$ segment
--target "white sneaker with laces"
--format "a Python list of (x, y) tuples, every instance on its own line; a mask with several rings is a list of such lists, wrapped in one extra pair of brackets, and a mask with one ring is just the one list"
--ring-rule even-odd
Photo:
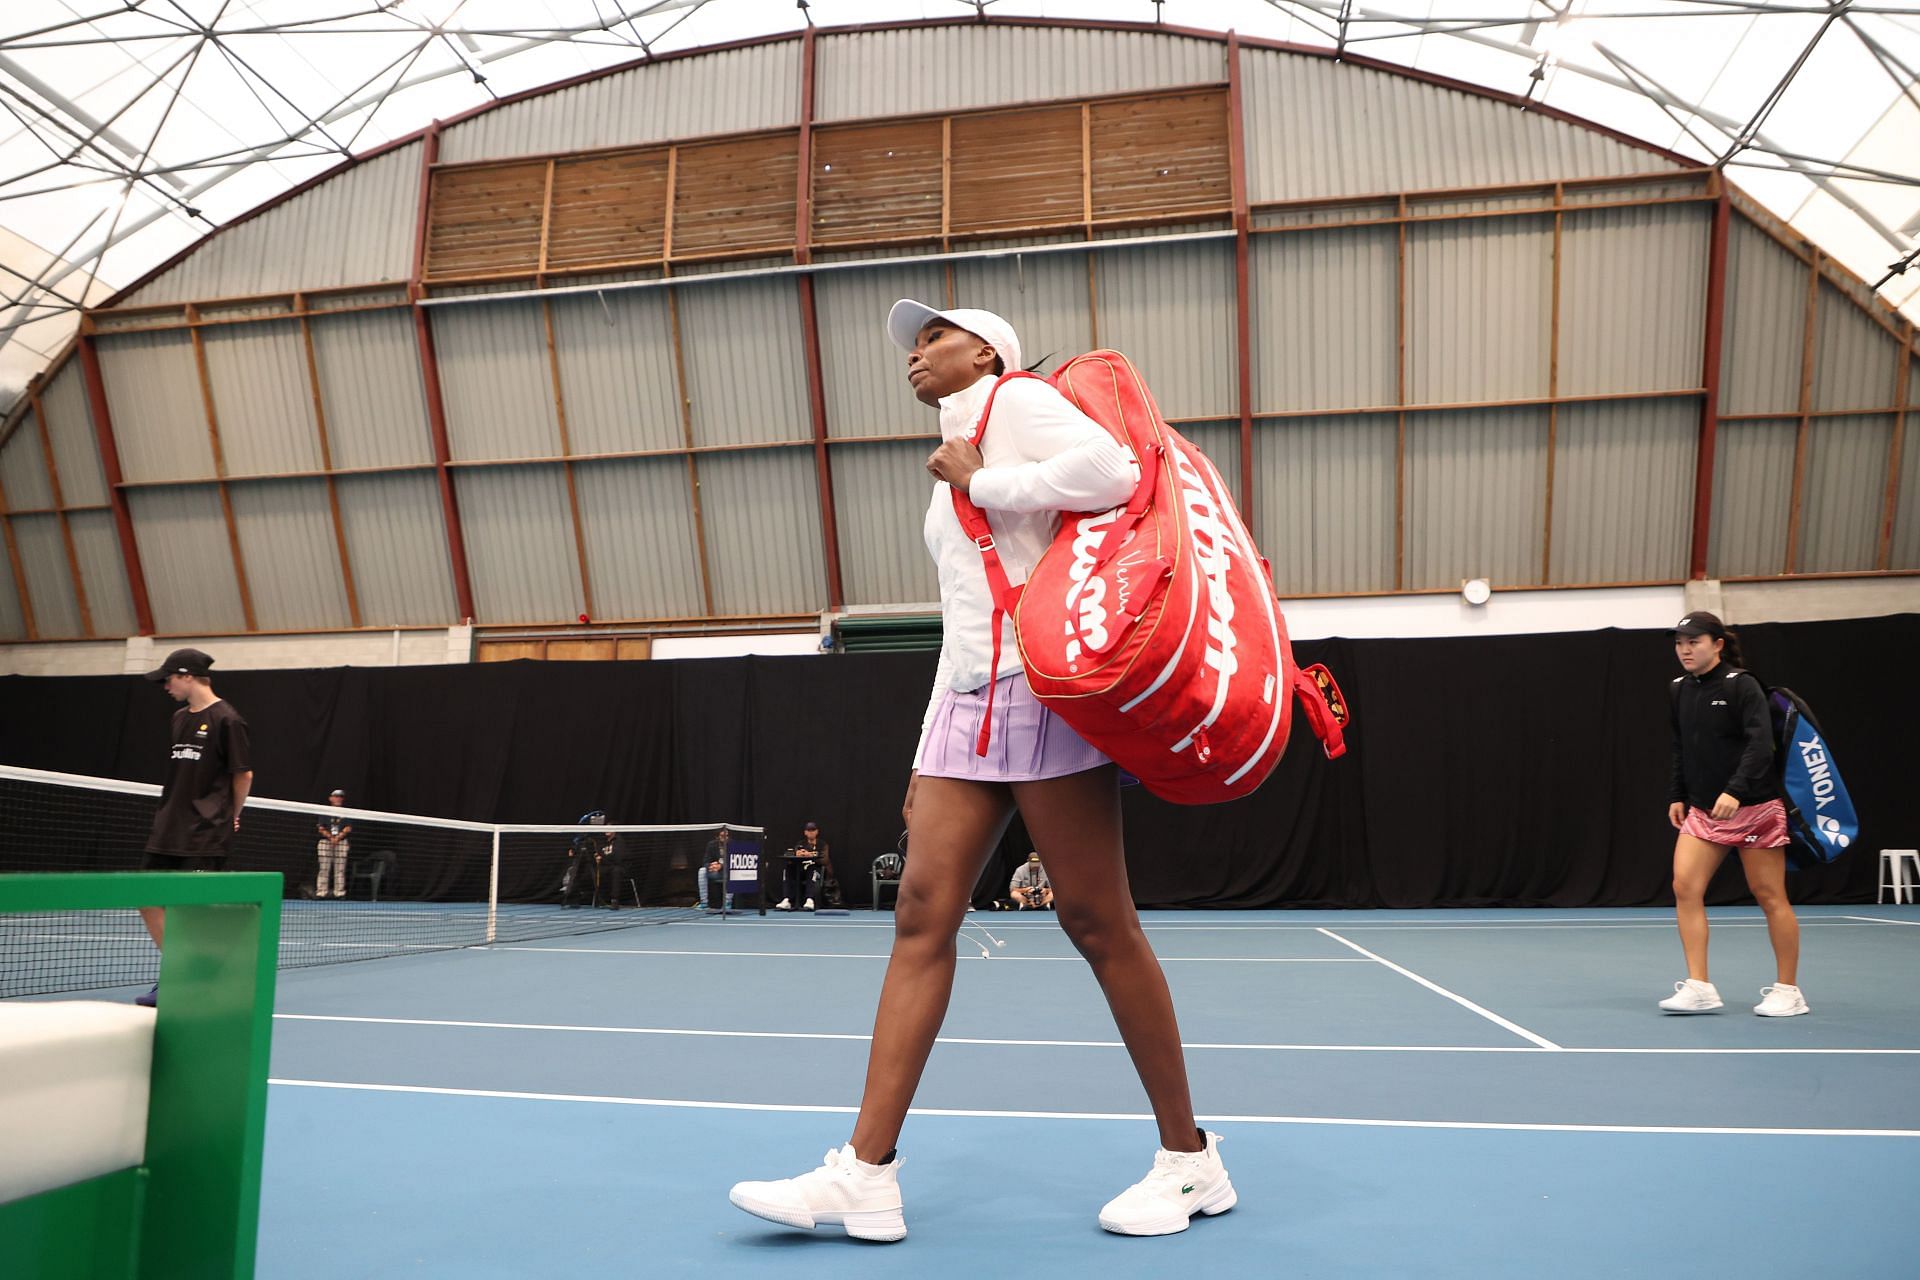
[(804, 901), (802, 910), (811, 911), (815, 910), (815, 900), (809, 897)]
[(1793, 1016), (1810, 1013), (1810, 1008), (1798, 986), (1777, 983), (1761, 989), (1762, 1001), (1754, 1007), (1754, 1012), (1761, 1016), (1778, 1017)]
[(899, 1241), (907, 1235), (898, 1181), (899, 1159), (885, 1165), (871, 1165), (856, 1159), (851, 1143), (826, 1153), (822, 1167), (794, 1178), (765, 1182), (740, 1182), (732, 1187), (729, 1198), (735, 1206), (766, 1220), (806, 1230), (825, 1225), (840, 1225), (850, 1237), (875, 1241)]
[(1712, 983), (1690, 979), (1675, 983), (1675, 994), (1658, 1002), (1660, 1008), (1668, 1012), (1688, 1014), (1712, 1012), (1723, 1007), (1723, 1001)]
[(784, 898), (776, 905), (775, 909), (784, 911), (791, 910), (791, 903), (789, 898)]
[(1218, 1153), (1219, 1135), (1207, 1132), (1205, 1148), (1199, 1152), (1174, 1152), (1158, 1148), (1153, 1167), (1147, 1176), (1105, 1205), (1099, 1215), (1099, 1225), (1109, 1232), (1139, 1236), (1174, 1234), (1186, 1230), (1193, 1214), (1216, 1215), (1233, 1208), (1238, 1198)]

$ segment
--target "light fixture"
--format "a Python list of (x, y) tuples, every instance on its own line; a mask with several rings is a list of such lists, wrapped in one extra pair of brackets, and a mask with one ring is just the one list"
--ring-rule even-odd
[(1462, 598), (1470, 605), (1481, 606), (1488, 602), (1492, 593), (1489, 581), (1483, 577), (1463, 581), (1461, 589)]

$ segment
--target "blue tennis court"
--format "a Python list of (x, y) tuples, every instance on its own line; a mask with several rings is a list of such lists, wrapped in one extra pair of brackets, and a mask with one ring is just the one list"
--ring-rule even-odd
[(812, 1167), (851, 1127), (892, 918), (738, 917), (283, 973), (279, 992), (260, 1247), (262, 1276), (841, 1275), (1164, 1274), (1203, 1266), (1221, 1274), (1500, 1276), (1912, 1274), (1911, 1193), (1920, 1179), (1920, 908), (1807, 908), (1803, 981), (1813, 1016), (1762, 1020), (1747, 1011), (1773, 973), (1763, 923), (1753, 910), (1715, 911), (1715, 974), (1728, 1008), (1710, 1017), (1664, 1017), (1653, 1008), (1679, 969), (1670, 914), (1657, 911), (1154, 913), (1146, 921), (1173, 984), (1202, 1120), (1223, 1135), (1240, 1207), (1171, 1238), (1125, 1239), (1098, 1230), (1097, 1207), (1147, 1169), (1155, 1140), (1142, 1095), (1092, 978), (1050, 916), (978, 915), (1005, 947), (963, 937), (953, 1006), (901, 1145), (909, 1240), (891, 1247), (785, 1230), (743, 1214), (726, 1201), (734, 1180), (788, 1176)]

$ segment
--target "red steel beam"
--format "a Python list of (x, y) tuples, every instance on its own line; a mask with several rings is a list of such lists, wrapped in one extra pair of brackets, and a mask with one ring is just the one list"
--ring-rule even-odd
[[(838, 544), (836, 507), (828, 447), (828, 433), (821, 351), (813, 276), (809, 273), (798, 276), (797, 284), (818, 493), (822, 516), (822, 540), (830, 609), (838, 611), (844, 604), (844, 592)], [(811, 135), (813, 127), (817, 52), (814, 29), (810, 24), (801, 39), (801, 98), (797, 156), (795, 262), (803, 264), (810, 261), (811, 177)]]
[(1688, 577), (1695, 580), (1707, 578), (1713, 495), (1713, 482), (1719, 420), (1722, 353), (1725, 313), (1726, 272), (1731, 203), (1723, 182), (1714, 209), (1710, 238), (1704, 328), (1702, 385), (1704, 389), (1697, 446), (1693, 525)]
[(80, 360), (104, 476), (120, 542), (139, 635), (152, 635), (156, 630), (142, 563), (123, 486), (123, 478), (98, 356), (93, 336), (85, 330), (87, 319), (83, 316), (83, 330), (78, 342)]
[(1249, 265), (1250, 247), (1250, 212), (1245, 169), (1244, 117), (1239, 38), (1236, 31), (1227, 32), (1227, 53), (1229, 124), (1228, 135), (1232, 209), (1235, 232), (1235, 289), (1237, 388), (1240, 432), (1240, 506), (1244, 519), (1253, 520), (1254, 478)]
[(421, 365), (433, 452), (459, 620), (470, 623), (475, 615), (470, 575), (456, 493), (450, 468), (450, 448), (442, 388), (432, 330), (425, 308), (421, 306), (429, 220), (432, 168), (438, 157), (440, 125), (437, 120), (424, 131), (421, 173), (417, 203), (416, 237), (408, 293)]

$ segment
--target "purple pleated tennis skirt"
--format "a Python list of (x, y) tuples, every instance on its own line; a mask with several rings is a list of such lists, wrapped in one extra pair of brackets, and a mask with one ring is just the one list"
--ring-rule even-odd
[[(946, 691), (937, 707), (916, 767), (920, 775), (1000, 782), (1034, 781), (1066, 776), (1107, 764), (1110, 760), (1034, 697), (1022, 672), (1015, 672), (982, 689), (966, 692)], [(991, 734), (986, 756), (976, 754), (977, 738), (986, 709), (988, 690), (993, 690)]]

